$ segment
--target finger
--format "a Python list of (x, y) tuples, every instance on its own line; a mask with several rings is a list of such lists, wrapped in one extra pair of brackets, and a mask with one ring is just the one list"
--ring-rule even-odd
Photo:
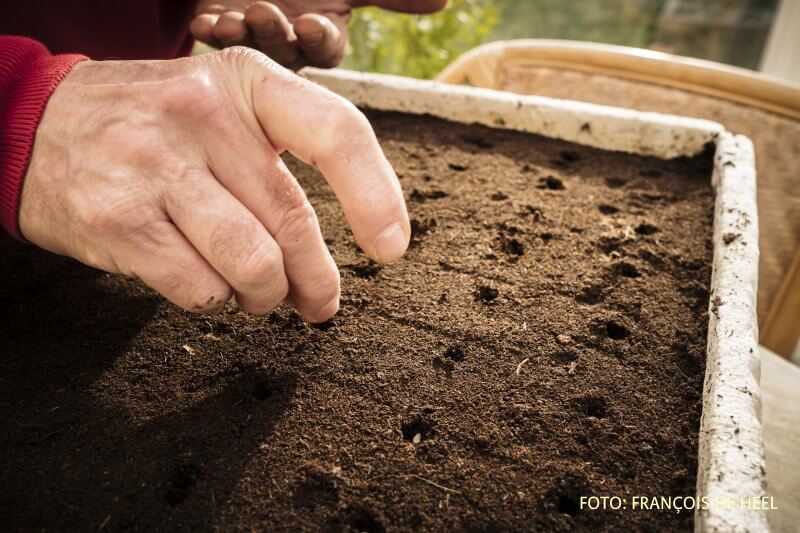
[(252, 89), (254, 110), (259, 123), (274, 146), (288, 149), (300, 159), (319, 168), (335, 191), (356, 238), (362, 248), (369, 256), (378, 261), (389, 262), (399, 259), (407, 248), (410, 234), (410, 225), (401, 189), (395, 173), (383, 153), (367, 119), (347, 100), (298, 76), (289, 76), (275, 64), (259, 57), (263, 71), (255, 76), (257, 83)]
[(288, 283), (284, 273), (282, 255), (278, 246), (260, 222), (220, 184), (207, 172), (197, 172), (174, 185), (165, 197), (168, 214), (180, 230), (207, 261), (234, 289), (240, 307), (253, 314), (266, 314), (285, 299), (288, 291)]
[(190, 32), (196, 39), (211, 46), (222, 48), (222, 44), (214, 36), (214, 28), (219, 17), (218, 15), (210, 14), (201, 14), (194, 18), (190, 24)]
[(154, 221), (137, 232), (129, 234), (130, 240), (118, 243), (112, 253), (115, 263), (124, 266), (125, 273), (136, 277), (177, 305), (191, 312), (208, 312), (215, 311), (230, 299), (232, 292), (231, 287), (207, 262), (169, 220)]
[(358, 0), (354, 3), (354, 7), (361, 7), (371, 5), (396, 12), (422, 14), (433, 13), (443, 9), (448, 5), (448, 0)]
[(226, 46), (241, 45), (246, 45), (250, 40), (249, 30), (245, 23), (244, 14), (239, 12), (232, 11), (228, 11), (219, 16), (218, 20), (213, 29), (213, 37)]
[(229, 10), (223, 4), (215, 3), (214, 4), (204, 5), (199, 5), (196, 12), (198, 15), (206, 13), (211, 14), (215, 14), (219, 15)]
[(245, 12), (245, 21), (258, 49), (275, 61), (289, 68), (299, 68), (303, 66), (300, 62), (300, 51), (292, 25), (282, 11), (276, 6), (268, 2), (260, 1), (251, 5)]
[(289, 282), (289, 301), (308, 322), (325, 322), (338, 311), (340, 291), (339, 272), (324, 242), (316, 215), (299, 184), (261, 131), (253, 133), (245, 128), (226, 128), (222, 137), (216, 135), (205, 142), (209, 166), (218, 180), (254, 214), (267, 229), (281, 248), (285, 273)]
[(296, 19), (294, 23), (294, 29), (297, 36), (299, 46), (305, 56), (307, 64), (319, 67), (332, 67), (337, 65), (343, 57), (346, 44), (342, 33), (327, 17), (317, 14), (304, 14)]

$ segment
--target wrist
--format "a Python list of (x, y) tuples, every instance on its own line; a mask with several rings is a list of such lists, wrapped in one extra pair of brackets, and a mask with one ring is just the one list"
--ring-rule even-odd
[(15, 67), (18, 74), (15, 82), (4, 94), (4, 104), (0, 110), (0, 223), (7, 233), (19, 239), (23, 238), (19, 229), (18, 218), (18, 211), (22, 188), (32, 154), (36, 132), (48, 101), (56, 87), (75, 65), (86, 59), (84, 56), (74, 55), (50, 56), (44, 47), (34, 41), (26, 39), (20, 43), (18, 54), (20, 61)]

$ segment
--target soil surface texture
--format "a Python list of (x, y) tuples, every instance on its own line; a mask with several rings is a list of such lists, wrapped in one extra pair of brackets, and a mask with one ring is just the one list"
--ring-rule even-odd
[[(316, 171), (287, 158), (318, 212), (324, 234), (343, 275), (342, 309), (332, 322), (312, 327), (283, 306), (265, 318), (246, 315), (231, 302), (217, 315), (199, 316), (181, 311), (138, 282), (103, 273), (23, 245), (6, 246), (0, 260), (0, 530), (137, 530), (282, 529), (383, 531), (388, 530), (691, 530), (691, 512), (630, 510), (631, 497), (694, 495), (710, 276), (712, 208), (711, 154), (668, 161), (598, 150), (536, 136), (401, 114), (368, 112), (382, 144), (403, 185), (413, 221), (413, 242), (405, 260), (390, 266), (374, 265), (356, 247), (332, 192)], [(581, 510), (580, 497), (593, 495), (628, 497), (628, 510)]]

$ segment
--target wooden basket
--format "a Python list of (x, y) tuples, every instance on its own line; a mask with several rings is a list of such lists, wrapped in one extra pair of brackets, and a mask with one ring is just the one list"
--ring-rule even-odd
[(728, 130), (748, 135), (756, 146), (761, 256), (758, 301), (758, 312), (763, 344), (786, 357), (790, 354), (800, 332), (800, 306), (796, 306), (800, 280), (786, 277), (800, 275), (797, 268), (791, 269), (793, 259), (800, 254), (800, 168), (796, 162), (800, 154), (800, 87), (749, 70), (641, 49), (583, 42), (532, 39), (491, 43), (464, 54), (437, 77), (437, 81), (560, 98), (710, 119), (723, 124)]

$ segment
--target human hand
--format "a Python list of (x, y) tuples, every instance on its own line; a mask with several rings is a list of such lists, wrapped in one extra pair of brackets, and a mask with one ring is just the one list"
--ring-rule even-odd
[(347, 41), (347, 24), (353, 8), (371, 5), (398, 12), (413, 13), (429, 13), (444, 9), (448, 0), (275, 0), (271, 2), (247, 0), (202, 0), (199, 5), (197, 15), (190, 25), (190, 30), (194, 37), (200, 41), (219, 48), (236, 45), (248, 46), (260, 50), (282, 65), (297, 70), (305, 66), (334, 67), (340, 63), (345, 53)]
[(19, 223), (23, 236), (38, 246), (107, 271), (137, 277), (181, 307), (194, 312), (214, 311), (234, 294), (242, 309), (263, 315), (285, 300), (311, 322), (326, 321), (338, 311), (340, 288), (338, 270), (325, 245), (314, 210), (279, 155), (285, 148), (303, 161), (317, 166), (335, 191), (360, 246), (371, 258), (385, 263), (399, 259), (409, 243), (410, 226), (400, 186), (365, 116), (346, 100), (286, 70), (259, 53), (247, 48), (230, 48), (220, 52), (171, 61), (82, 62), (59, 84), (49, 101), (39, 126), (21, 197)]

